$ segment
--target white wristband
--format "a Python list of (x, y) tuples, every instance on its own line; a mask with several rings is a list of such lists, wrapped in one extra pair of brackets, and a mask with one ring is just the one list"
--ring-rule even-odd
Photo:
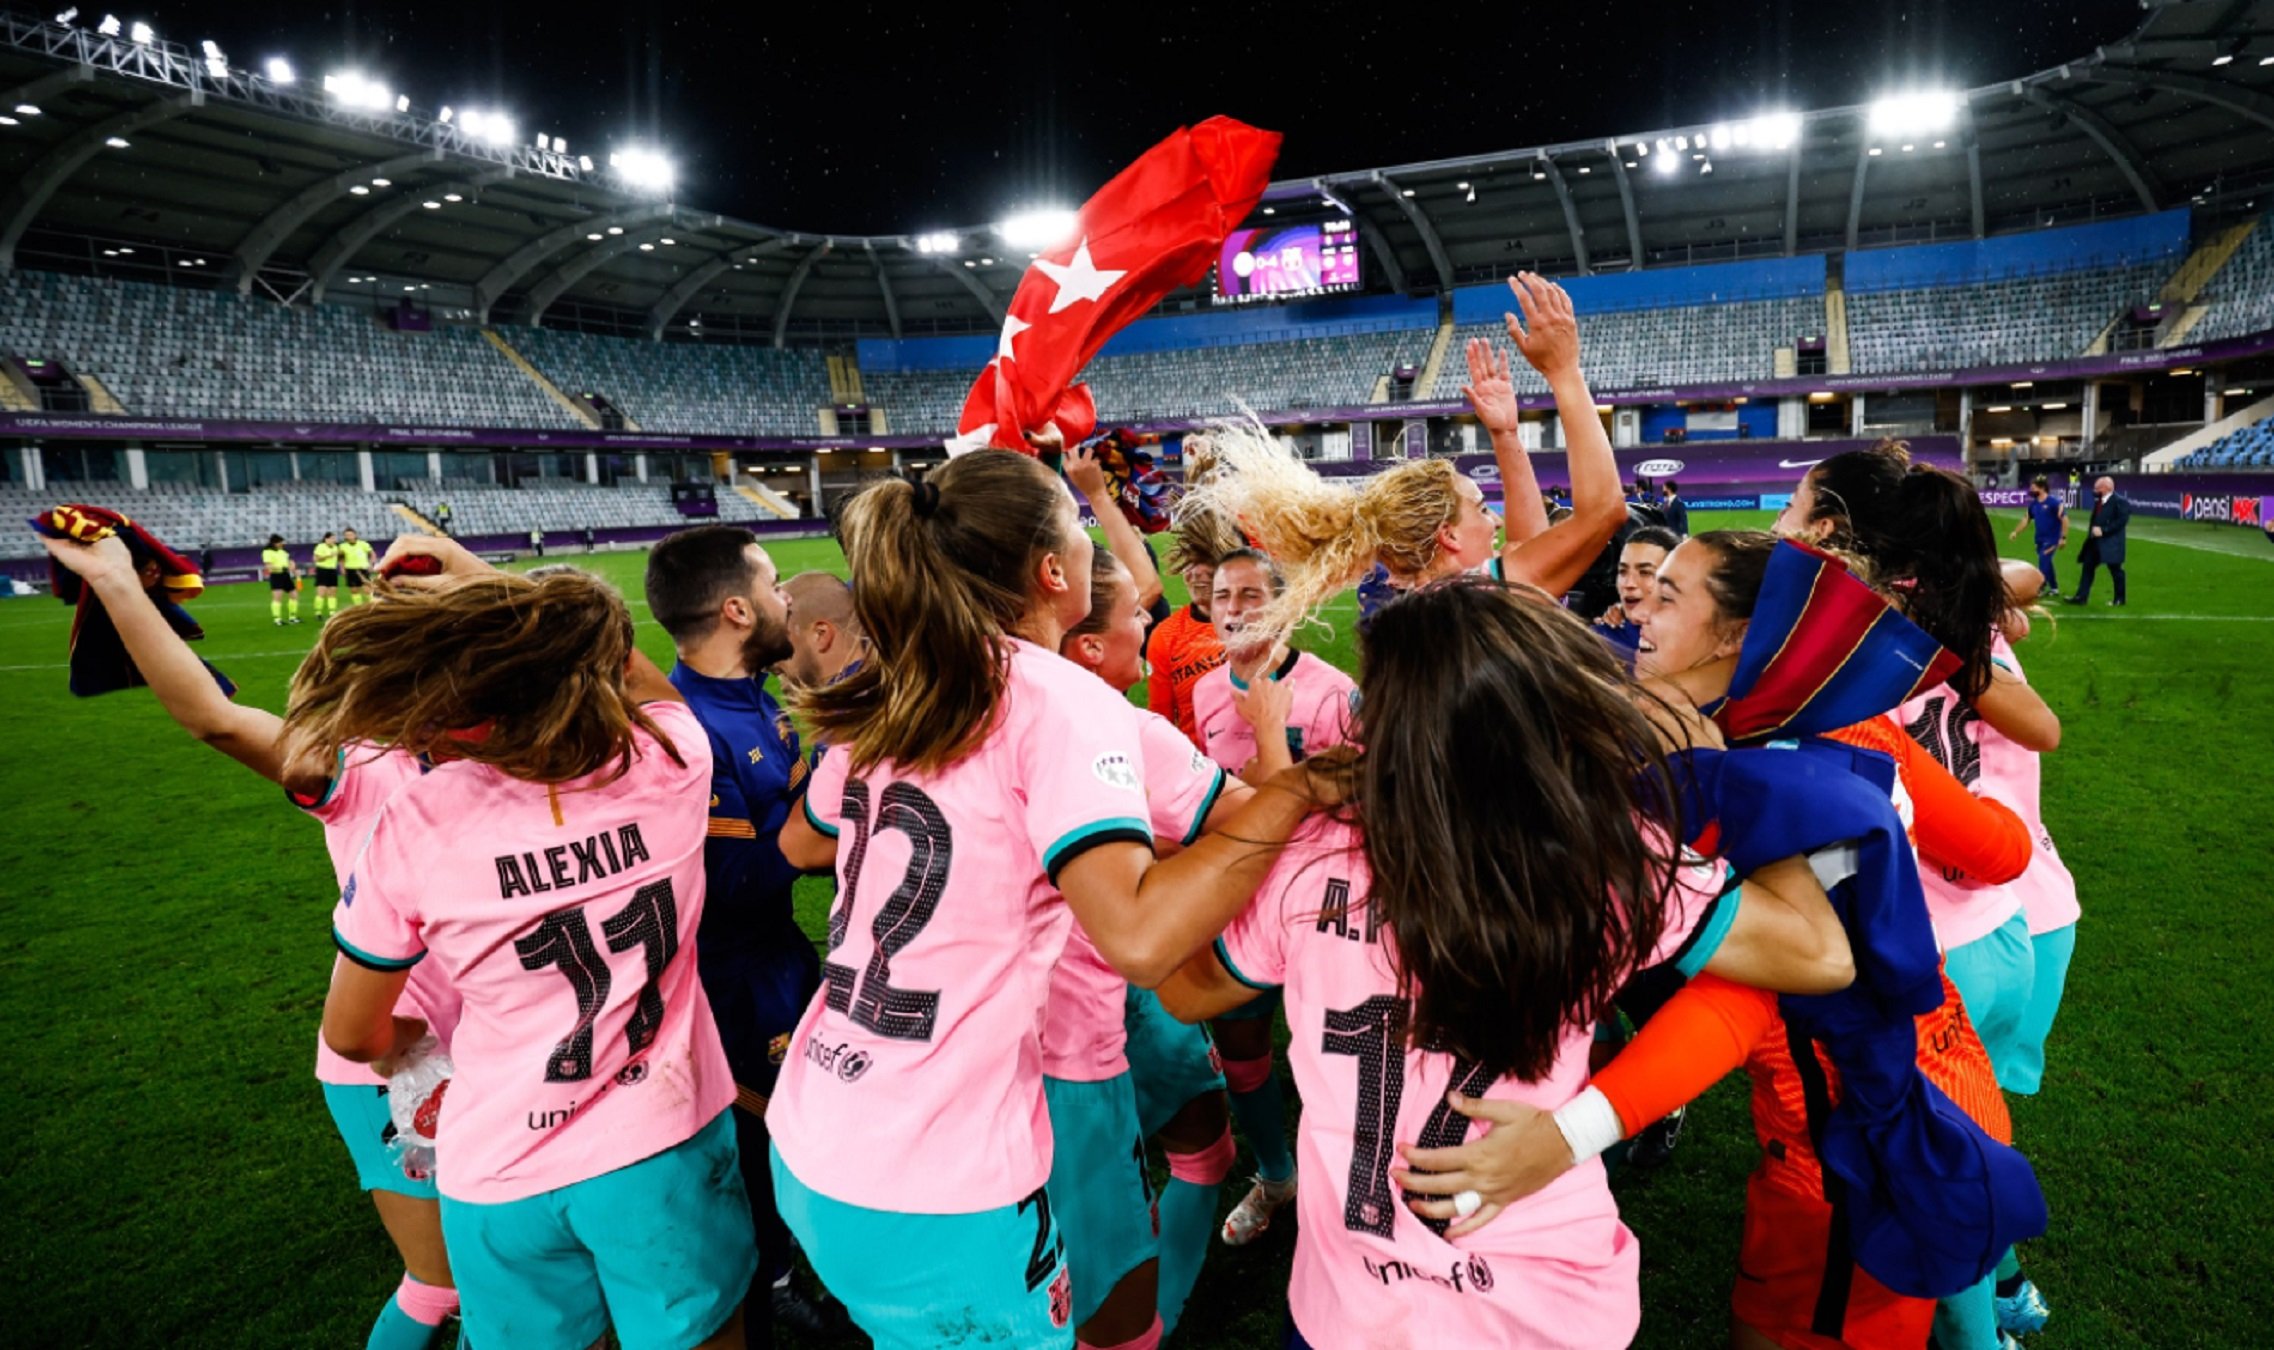
[(1617, 1110), (1598, 1088), (1591, 1086), (1553, 1114), (1555, 1122), (1571, 1149), (1575, 1165), (1594, 1158), (1625, 1137), (1625, 1132)]

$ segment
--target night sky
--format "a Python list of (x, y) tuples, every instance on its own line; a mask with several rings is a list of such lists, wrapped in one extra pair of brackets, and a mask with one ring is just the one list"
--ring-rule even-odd
[(1969, 86), (2040, 70), (2127, 35), (2143, 18), (2135, 0), (1779, 0), (1646, 4), (1582, 0), (1543, 4), (1205, 5), (1150, 3), (963, 5), (822, 0), (818, 3), (552, 5), (473, 0), (450, 3), (250, 3), (174, 5), (138, 13), (174, 42), (215, 38), (242, 67), (284, 53), (308, 79), (351, 62), (410, 97), (416, 109), (493, 104), (516, 115), (525, 140), (544, 130), (583, 154), (635, 136), (659, 143), (679, 159), (679, 201), (781, 228), (895, 234), (991, 221), (1023, 205), (1076, 205), (1096, 184), (1174, 127), (1220, 111), (1288, 134), (1276, 176), (1303, 176), (1745, 115), (1779, 103), (1803, 110), (1865, 100), (1905, 79)]

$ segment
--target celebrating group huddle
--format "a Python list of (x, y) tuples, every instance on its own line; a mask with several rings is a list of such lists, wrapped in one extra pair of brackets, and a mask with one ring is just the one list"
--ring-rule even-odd
[[(1569, 298), (1526, 275), (1508, 335), (1569, 415), (1572, 513), (1550, 526), (1519, 436), (1507, 357), (1473, 342), (1468, 390), (1506, 485), (1505, 542), (1476, 485), (1440, 460), (1403, 461), (1351, 489), (1323, 481), (1253, 428), (1221, 427), (1194, 462), (1173, 557), (1195, 600), (1171, 615), (1143, 540), (1110, 508), (1094, 545), (1061, 478), (1038, 457), (987, 449), (861, 491), (837, 520), (852, 583), (778, 579), (746, 531), (704, 526), (656, 546), (646, 598), (680, 654), (668, 678), (638, 653), (625, 600), (580, 570), (498, 573), (445, 539), (399, 539), (383, 565), (434, 560), (327, 625), (280, 718), (231, 703), (140, 597), (121, 545), (49, 544), (108, 604), (142, 673), (178, 721), (284, 788), (323, 824), (341, 885), (317, 1076), (408, 1270), (370, 1344), (430, 1346), (453, 1310), (476, 1349), (737, 1346), (753, 1339), (795, 1247), (877, 1345), (1154, 1346), (1173, 1329), (1213, 1241), (1248, 1242), (1293, 1206), (1288, 1346), (1624, 1346), (1643, 1318), (1638, 1243), (1621, 1222), (1601, 1155), (1744, 1066), (1760, 1141), (1732, 1306), (1735, 1345), (1994, 1348), (2046, 1315), (2010, 1251), (2047, 1217), (2001, 1092), (2034, 1092), (2074, 933), (2076, 896), (2037, 814), (2037, 758), (2060, 734), (2011, 654), (2028, 623), (1971, 489), (1887, 446), (1811, 468), (1775, 534), (1713, 531), (1662, 552), (1621, 647), (1558, 602), (1626, 524), (1616, 466), (1583, 377)], [(1399, 595), (1369, 616), (1356, 680), (1289, 646), (1324, 602), (1380, 569)], [(448, 1056), (428, 1179), (389, 1153), (389, 1082)], [(820, 957), (790, 919), (790, 882), (829, 871), (838, 884)], [(1270, 1033), (1283, 1014), (1301, 1110), (1290, 1155)], [(1260, 1174), (1219, 1228), (1237, 1120)], [(807, 748), (762, 686), (778, 667)], [(1077, 451), (1065, 475), (1098, 502), (1098, 473)], [(1169, 1181), (1155, 1192), (1146, 1141), (1166, 1152)], [(1151, 713), (1129, 703), (1151, 657)]]

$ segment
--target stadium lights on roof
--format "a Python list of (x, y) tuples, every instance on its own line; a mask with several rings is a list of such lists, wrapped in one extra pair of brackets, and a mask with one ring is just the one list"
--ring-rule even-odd
[(395, 97), (384, 83), (370, 79), (355, 71), (342, 71), (325, 74), (322, 88), (346, 107), (382, 112), (394, 103)]
[(914, 240), (915, 251), (922, 255), (952, 255), (959, 251), (960, 241), (958, 235), (950, 231), (934, 231), (918, 234)]
[(1949, 90), (1935, 89), (1885, 97), (1870, 104), (1868, 116), (1870, 129), (1875, 133), (1901, 135), (1945, 130), (1954, 122), (1963, 102), (1962, 95)]
[(644, 147), (632, 146), (610, 151), (609, 166), (631, 186), (648, 191), (669, 192), (675, 179), (675, 168), (670, 160), (658, 151)]
[(591, 172), (594, 167), (592, 159), (587, 155), (580, 155), (578, 158), (579, 169), (584, 172)]
[(296, 82), (296, 74), (289, 61), (282, 57), (269, 57), (264, 64), (264, 71), (267, 79), (272, 83), (280, 85), (290, 85)]
[(516, 138), (516, 128), (511, 118), (499, 112), (470, 109), (458, 116), (458, 124), (463, 134), (494, 146), (511, 145)]
[(79, 12), (76, 7), (70, 7), (57, 14), (54, 21), (60, 25), (68, 25), (77, 17)]
[(213, 40), (208, 39), (201, 41), (201, 50), (206, 68), (210, 76), (215, 79), (225, 79), (228, 74), (228, 66), (226, 56)]
[(27, 102), (15, 105), (14, 112), (22, 116), (30, 117), (42, 115), (42, 109), (36, 105)]
[(98, 33), (103, 36), (114, 37), (120, 33), (121, 29), (120, 21), (113, 15), (106, 13), (98, 27)]
[(105, 142), (106, 146), (116, 149), (122, 149), (129, 148), (130, 142), (123, 138), (115, 135), (107, 138)]
[(155, 39), (154, 31), (148, 23), (141, 21), (136, 21), (131, 25), (130, 32), (131, 40), (138, 45), (150, 45)]
[(1015, 249), (1047, 249), (1068, 241), (1079, 226), (1079, 218), (1075, 212), (1062, 209), (1038, 209), (1010, 215), (994, 227), (1005, 244)]
[(565, 138), (556, 135), (553, 139), (552, 147), (554, 153), (564, 155), (568, 152)]

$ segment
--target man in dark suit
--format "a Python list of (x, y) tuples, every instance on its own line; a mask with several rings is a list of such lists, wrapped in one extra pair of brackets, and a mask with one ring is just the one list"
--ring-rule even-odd
[(1661, 484), (1662, 498), (1658, 505), (1666, 527), (1683, 539), (1689, 536), (1689, 519), (1686, 503), (1681, 499), (1678, 482), (1668, 479)]
[(2082, 570), (2082, 579), (2077, 593), (2068, 598), (2068, 603), (2080, 605), (2087, 603), (2096, 569), (2105, 563), (2112, 575), (2114, 588), (2113, 605), (2120, 607), (2126, 604), (2125, 539), (2132, 508), (2128, 500), (2116, 494), (2113, 479), (2104, 476), (2094, 480), (2093, 489), (2094, 499), (2087, 528), (2088, 532), (2079, 559)]

